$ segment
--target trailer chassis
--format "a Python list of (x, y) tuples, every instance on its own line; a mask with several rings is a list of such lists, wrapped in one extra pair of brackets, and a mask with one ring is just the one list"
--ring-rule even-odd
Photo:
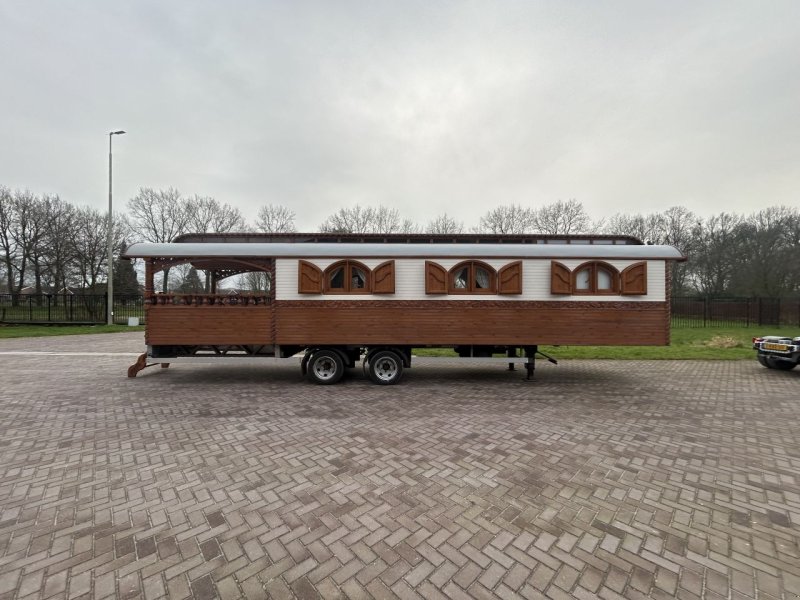
[[(302, 376), (319, 385), (333, 385), (342, 379), (346, 369), (355, 367), (360, 360), (365, 376), (378, 385), (392, 385), (400, 382), (404, 369), (412, 367), (412, 346), (319, 346), (298, 347), (225, 345), (193, 346), (149, 346), (147, 352), (140, 355), (128, 371), (128, 377), (133, 378), (144, 369), (160, 365), (163, 370), (173, 363), (253, 364), (299, 362)], [(426, 360), (457, 362), (487, 362), (506, 363), (510, 371), (515, 370), (516, 365), (523, 365), (526, 371), (525, 381), (534, 381), (537, 354), (553, 364), (557, 364), (557, 360), (538, 349), (538, 345), (520, 347), (455, 346), (458, 357), (426, 357)], [(494, 356), (502, 353), (506, 356)]]

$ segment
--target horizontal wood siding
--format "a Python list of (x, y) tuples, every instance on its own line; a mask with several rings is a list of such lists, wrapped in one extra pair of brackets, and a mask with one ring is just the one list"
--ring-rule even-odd
[(669, 341), (664, 326), (668, 302), (585, 302), (579, 303), (551, 302), (465, 301), (376, 301), (288, 301), (275, 303), (276, 325), (276, 343), (285, 345), (350, 344), (453, 345), (457, 344), (506, 345), (560, 344), (566, 345), (666, 345)]
[(146, 344), (151, 345), (206, 345), (273, 344), (272, 321), (272, 305), (248, 306), (174, 306), (146, 305)]

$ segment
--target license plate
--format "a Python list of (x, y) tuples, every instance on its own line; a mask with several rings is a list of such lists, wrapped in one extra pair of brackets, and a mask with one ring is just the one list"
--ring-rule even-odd
[(789, 350), (789, 346), (783, 344), (767, 343), (763, 343), (762, 348), (766, 350), (778, 351), (785, 352)]

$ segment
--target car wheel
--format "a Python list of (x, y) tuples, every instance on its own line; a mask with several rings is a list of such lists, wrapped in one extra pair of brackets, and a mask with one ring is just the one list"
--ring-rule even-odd
[(760, 355), (757, 355), (758, 362), (763, 366), (767, 368), (773, 368), (770, 363), (767, 357), (763, 355), (759, 354)]
[(370, 356), (367, 365), (368, 374), (373, 383), (380, 385), (389, 385), (396, 384), (402, 376), (403, 370), (403, 361), (397, 353), (388, 350), (379, 351)]
[(342, 377), (344, 373), (344, 363), (341, 357), (337, 352), (330, 350), (319, 350), (313, 353), (308, 363), (308, 375), (311, 381), (323, 385), (329, 385), (337, 383)]

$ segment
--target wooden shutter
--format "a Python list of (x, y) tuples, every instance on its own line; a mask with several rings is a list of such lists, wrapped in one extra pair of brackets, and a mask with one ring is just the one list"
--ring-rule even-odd
[(564, 265), (556, 261), (551, 261), (551, 294), (572, 294), (572, 279), (570, 270)]
[(426, 294), (447, 294), (447, 271), (440, 265), (431, 261), (425, 261), (425, 288)]
[(300, 259), (298, 271), (298, 293), (305, 294), (322, 294), (322, 285), (323, 275), (321, 270), (316, 265)]
[(376, 294), (393, 294), (395, 291), (395, 279), (394, 260), (389, 260), (377, 266), (372, 272), (372, 292)]
[(622, 271), (620, 279), (621, 281), (621, 295), (643, 295), (647, 294), (647, 262), (639, 262), (629, 266)]
[(498, 294), (522, 294), (522, 261), (516, 261), (502, 267), (498, 273)]

